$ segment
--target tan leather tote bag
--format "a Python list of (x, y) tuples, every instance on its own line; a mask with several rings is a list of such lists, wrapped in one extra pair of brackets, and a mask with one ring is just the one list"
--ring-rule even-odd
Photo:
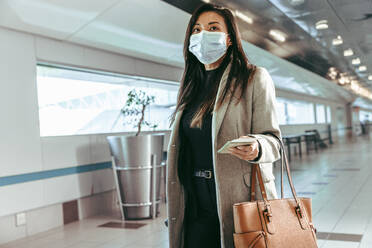
[[(251, 187), (251, 202), (234, 203), (233, 207), (234, 227), (234, 244), (235, 248), (317, 248), (315, 229), (312, 223), (311, 204), (311, 198), (297, 197), (295, 189), (293, 185), (288, 162), (283, 146), (282, 140), (273, 133), (267, 133), (274, 136), (280, 141), (281, 149), (281, 199), (268, 200), (265, 190), (260, 170), (258, 164), (254, 164), (252, 168)], [(283, 176), (284, 166), (285, 166), (289, 183), (291, 188), (293, 198), (283, 198)], [(258, 179), (263, 200), (259, 200), (255, 201), (255, 194), (256, 174)]]

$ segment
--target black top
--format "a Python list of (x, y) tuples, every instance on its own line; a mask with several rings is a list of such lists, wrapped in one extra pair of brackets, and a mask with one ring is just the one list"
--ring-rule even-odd
[(218, 68), (213, 70), (205, 71), (202, 78), (203, 84), (202, 84), (204, 89), (200, 91), (197, 99), (189, 106), (184, 109), (180, 124), (180, 129), (182, 130), (183, 134), (189, 145), (188, 147), (191, 151), (191, 158), (192, 164), (194, 169), (206, 169), (213, 170), (212, 150), (211, 131), (212, 117), (212, 113), (210, 112), (204, 116), (202, 128), (191, 128), (190, 125), (192, 117), (196, 112), (198, 108), (207, 95), (212, 89), (211, 89), (216, 82), (211, 80), (217, 72)]
[(179, 131), (180, 139), (180, 153), (178, 159), (178, 175), (181, 182), (184, 186), (187, 192), (187, 196), (190, 200), (188, 205), (186, 207), (186, 214), (192, 218), (197, 216), (196, 201), (192, 180), (192, 172), (196, 169), (208, 169), (213, 171), (212, 144), (211, 136), (212, 112), (209, 113), (204, 116), (202, 128), (190, 128), (190, 125), (192, 117), (195, 112), (212, 88), (214, 84), (219, 83), (223, 67), (220, 66), (216, 69), (205, 71), (203, 71), (201, 80), (203, 90), (198, 90), (198, 95), (194, 101), (184, 109), (180, 121)]

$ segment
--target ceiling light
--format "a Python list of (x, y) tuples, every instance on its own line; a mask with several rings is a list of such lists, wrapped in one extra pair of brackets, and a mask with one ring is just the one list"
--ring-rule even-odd
[(342, 77), (339, 79), (339, 83), (342, 85), (344, 85), (346, 83), (347, 79), (348, 78)]
[(306, 0), (288, 0), (291, 5), (295, 6), (303, 4), (305, 1)]
[(369, 75), (368, 78), (368, 80), (372, 80), (372, 75)]
[(338, 35), (337, 38), (333, 39), (332, 44), (335, 45), (339, 45), (343, 43), (343, 41), (341, 37), (341, 36)]
[(244, 21), (250, 24), (254, 23), (253, 22), (253, 19), (250, 17), (246, 15), (241, 12), (237, 11), (235, 11), (236, 16), (243, 20)]
[(354, 58), (356, 59), (352, 59), (352, 63), (353, 65), (357, 65), (360, 64), (360, 59), (358, 58)]
[(359, 86), (357, 81), (354, 80), (352, 81), (350, 86), (352, 90), (356, 91), (359, 90), (360, 86)]
[(206, 3), (210, 3), (210, 0), (201, 0)]
[(367, 69), (367, 67), (365, 66), (359, 66), (358, 70), (359, 68), (359, 71), (366, 71)]
[(353, 53), (352, 49), (349, 48), (349, 49), (344, 50), (344, 56), (349, 56), (353, 55)]
[(320, 20), (322, 21), (318, 21), (315, 26), (317, 27), (315, 28), (319, 30), (323, 29), (327, 29), (328, 27), (328, 21), (326, 20)]
[(273, 29), (269, 31), (269, 34), (275, 39), (281, 42), (284, 42), (286, 39), (286, 34), (279, 30)]

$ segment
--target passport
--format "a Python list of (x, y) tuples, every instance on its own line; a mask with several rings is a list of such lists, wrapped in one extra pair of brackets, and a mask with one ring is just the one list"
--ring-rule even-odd
[(249, 145), (253, 144), (256, 140), (256, 138), (252, 137), (243, 137), (235, 139), (226, 142), (217, 152), (220, 153), (230, 153), (227, 148), (234, 147), (242, 145)]

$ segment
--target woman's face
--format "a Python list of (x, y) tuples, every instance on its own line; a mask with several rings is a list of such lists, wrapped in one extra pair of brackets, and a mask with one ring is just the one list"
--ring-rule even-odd
[[(208, 12), (203, 12), (198, 18), (195, 24), (192, 28), (192, 32), (191, 35), (196, 34), (202, 31), (203, 30), (213, 32), (224, 32), (224, 33), (228, 34), (228, 29), (223, 17), (215, 12), (213, 11), (206, 11)], [(231, 45), (231, 41), (229, 36), (227, 34), (226, 36), (226, 42), (227, 46)]]

